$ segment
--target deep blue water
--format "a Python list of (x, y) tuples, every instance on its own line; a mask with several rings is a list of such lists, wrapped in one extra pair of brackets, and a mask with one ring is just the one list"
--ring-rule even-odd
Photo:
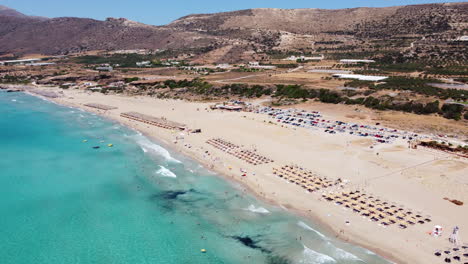
[(389, 263), (371, 252), (327, 237), (320, 227), (242, 193), (239, 188), (206, 170), (193, 161), (167, 150), (134, 131), (113, 122), (80, 110), (61, 106), (25, 94), (0, 92), (0, 260), (2, 264), (83, 263), (315, 263)]

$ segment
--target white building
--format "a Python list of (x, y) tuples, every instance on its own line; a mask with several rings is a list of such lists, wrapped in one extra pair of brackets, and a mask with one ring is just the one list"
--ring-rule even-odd
[(139, 67), (147, 66), (151, 65), (151, 61), (143, 61), (141, 62), (136, 62), (136, 65)]
[(254, 69), (275, 69), (278, 67), (271, 65), (260, 65), (259, 62), (249, 62), (248, 67)]
[(320, 61), (324, 59), (324, 56), (322, 55), (317, 57), (313, 57), (299, 56), (297, 57), (293, 55), (283, 60), (294, 61)]
[(35, 63), (39, 61), (41, 61), (41, 59), (23, 59), (19, 60), (14, 60), (0, 61), (0, 65), (7, 65), (5, 66), (12, 65), (21, 65)]
[(341, 58), (340, 63), (347, 64), (366, 63), (372, 63), (376, 62), (374, 60), (362, 59), (342, 59)]
[(223, 69), (227, 69), (231, 68), (230, 64), (224, 63), (225, 64), (220, 64), (216, 65), (216, 68)]
[(388, 78), (388, 76), (372, 76), (368, 75), (350, 74), (333, 74), (332, 76), (336, 78), (349, 79), (353, 79), (365, 81), (379, 81), (384, 80)]
[(249, 68), (256, 69), (275, 69), (278, 67), (271, 65), (259, 65), (257, 66), (249, 66)]
[(111, 66), (99, 66), (101, 67), (96, 67), (96, 70), (99, 71), (113, 71), (113, 67)]
[(28, 63), (30, 64), (26, 64), (26, 66), (45, 66), (54, 65), (57, 63)]

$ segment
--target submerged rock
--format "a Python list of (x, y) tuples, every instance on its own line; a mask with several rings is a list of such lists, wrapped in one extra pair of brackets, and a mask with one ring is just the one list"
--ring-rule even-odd
[(253, 239), (248, 236), (232, 236), (232, 237), (240, 242), (244, 245), (248, 247), (253, 249), (257, 249), (263, 252), (267, 253), (271, 253), (271, 251), (262, 247), (257, 245), (258, 241), (254, 241)]

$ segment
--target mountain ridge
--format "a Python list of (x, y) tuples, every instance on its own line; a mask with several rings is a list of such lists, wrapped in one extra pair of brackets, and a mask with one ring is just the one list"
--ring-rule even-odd
[[(403, 38), (398, 36), (405, 36), (417, 42), (423, 39), (451, 39), (468, 34), (468, 2), (399, 6), (380, 8), (364, 7), (341, 9), (290, 9), (260, 8), (208, 14), (192, 14), (182, 17), (162, 26), (149, 25), (122, 18), (109, 18), (103, 21), (85, 18), (53, 18), (47, 19), (27, 16), (6, 7), (3, 16), (0, 8), (0, 53), (26, 54), (31, 53), (56, 54), (65, 54), (95, 50), (136, 49), (162, 49), (195, 51), (201, 57), (212, 51), (219, 51), (218, 60), (225, 58), (245, 58), (246, 52), (257, 54), (257, 57), (266, 52), (283, 51), (315, 52), (349, 50), (372, 50), (372, 42), (380, 42), (391, 47), (390, 40)], [(400, 49), (409, 43), (402, 43)]]

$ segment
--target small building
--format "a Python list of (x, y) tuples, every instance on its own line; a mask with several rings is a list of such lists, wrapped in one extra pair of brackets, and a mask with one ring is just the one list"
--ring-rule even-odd
[(466, 35), (462, 36), (461, 36), (454, 40), (457, 41), (468, 41), (468, 36)]
[(113, 71), (113, 67), (111, 66), (100, 66), (95, 68), (96, 70), (102, 72), (100, 71), (105, 71), (109, 72)]
[(11, 65), (23, 65), (28, 64), (35, 63), (39, 61), (41, 61), (41, 59), (23, 59), (19, 60), (14, 60), (0, 61), (0, 65), (10, 66)]
[(315, 57), (299, 56), (297, 57), (293, 55), (283, 60), (294, 61), (320, 61), (324, 59), (324, 57), (323, 55)]
[(221, 69), (227, 69), (231, 68), (231, 65), (226, 63), (222, 64), (220, 64), (216, 65), (216, 68)]
[(342, 59), (341, 58), (340, 63), (346, 64), (350, 64), (365, 63), (372, 63), (376, 62), (374, 60), (362, 59)]
[(144, 61), (140, 62), (136, 62), (136, 65), (139, 67), (144, 67), (149, 66), (151, 65), (151, 61)]
[(32, 63), (24, 64), (27, 66), (48, 66), (57, 64), (55, 63), (48, 63), (42, 62), (44, 63)]
[(271, 65), (260, 65), (259, 62), (253, 61), (255, 62), (249, 62), (248, 67), (254, 69), (275, 69), (278, 67)]

